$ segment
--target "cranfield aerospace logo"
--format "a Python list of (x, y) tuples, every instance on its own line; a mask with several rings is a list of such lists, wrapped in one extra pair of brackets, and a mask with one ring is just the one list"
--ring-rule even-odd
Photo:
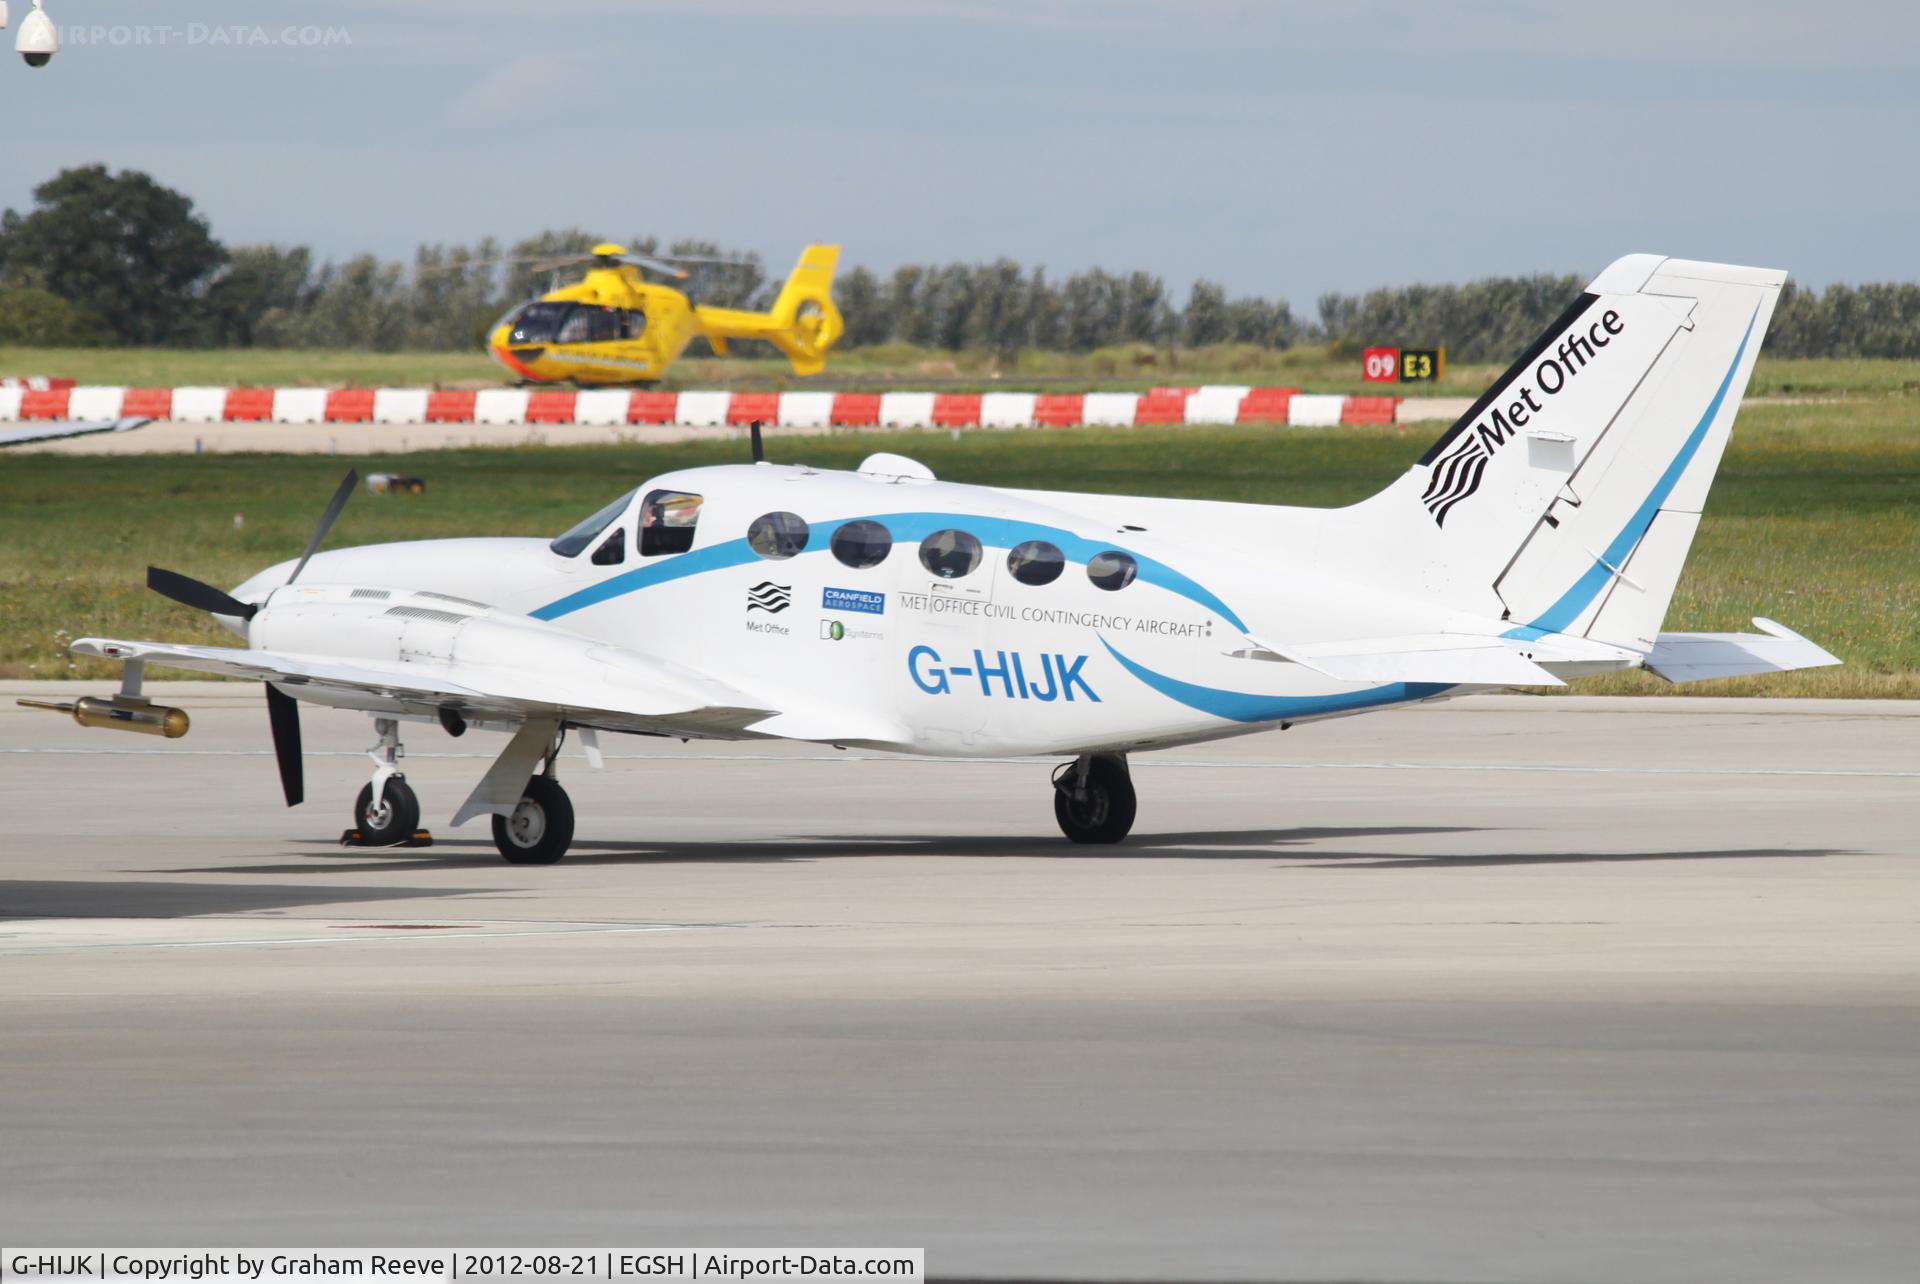
[(1059, 700), (1074, 701), (1076, 688), (1087, 701), (1102, 702), (1081, 673), (1089, 656), (1068, 657), (1054, 652), (1036, 656), (1000, 651), (989, 653), (974, 648), (971, 665), (943, 663), (939, 651), (925, 644), (913, 646), (906, 658), (911, 679), (920, 690), (932, 696), (971, 691), (971, 682), (956, 684), (958, 678), (978, 681), (981, 696), (1048, 702)]
[(826, 610), (884, 615), (886, 600), (884, 593), (859, 590), (853, 590), (829, 586), (822, 589), (821, 607)]
[(747, 610), (751, 612), (757, 610), (775, 614), (785, 611), (791, 605), (791, 586), (776, 584), (770, 581), (763, 581), (747, 591)]

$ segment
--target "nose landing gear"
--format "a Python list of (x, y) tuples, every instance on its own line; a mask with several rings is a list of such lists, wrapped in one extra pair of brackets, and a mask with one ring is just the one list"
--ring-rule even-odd
[(1055, 817), (1063, 833), (1071, 842), (1087, 844), (1111, 844), (1120, 842), (1129, 832), (1136, 816), (1136, 797), (1124, 755), (1114, 754), (1085, 755), (1055, 771), (1053, 780)]
[(419, 800), (398, 768), (398, 760), (404, 755), (396, 720), (381, 718), (374, 723), (380, 739), (367, 753), (376, 766), (371, 780), (360, 790), (353, 808), (355, 826), (342, 836), (343, 845), (374, 847), (431, 845), (431, 838), (419, 830), (421, 810)]

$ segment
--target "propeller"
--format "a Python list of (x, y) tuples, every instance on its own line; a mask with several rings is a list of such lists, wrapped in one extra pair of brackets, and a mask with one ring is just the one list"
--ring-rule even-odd
[(331, 499), (306, 547), (298, 564), (286, 583), (292, 583), (301, 573), (338, 518), (354, 492), (358, 481), (357, 470), (350, 468)]
[(218, 588), (176, 572), (149, 565), (147, 570), (146, 587), (179, 603), (214, 614), (251, 619), (260, 608), (255, 604), (243, 603)]
[[(297, 806), (304, 800), (304, 774), (298, 702), (268, 682), (265, 687), (272, 742), (287, 806)], [(181, 604), (215, 614), (250, 620), (260, 611), (260, 605), (241, 602), (224, 591), (180, 573), (152, 566), (148, 567), (146, 586)], [(354, 492), (358, 482), (357, 470), (349, 470), (332, 496), (287, 583), (295, 582), (332, 528)]]
[(304, 777), (298, 702), (269, 683), (265, 683), (265, 688), (272, 741), (286, 804), (290, 807), (299, 805), (304, 800)]

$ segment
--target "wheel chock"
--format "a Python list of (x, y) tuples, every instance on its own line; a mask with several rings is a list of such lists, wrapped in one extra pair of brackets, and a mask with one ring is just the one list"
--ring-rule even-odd
[[(430, 831), (425, 829), (416, 829), (410, 836), (396, 843), (384, 844), (388, 847), (421, 848), (433, 846), (433, 837)], [(371, 847), (377, 845), (367, 841), (362, 832), (356, 828), (350, 828), (342, 832), (339, 842), (342, 847)]]

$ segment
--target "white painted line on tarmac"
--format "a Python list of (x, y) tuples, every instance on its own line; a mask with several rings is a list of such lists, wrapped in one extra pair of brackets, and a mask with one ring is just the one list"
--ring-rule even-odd
[[(498, 939), (549, 936), (573, 936), (619, 934), (651, 934), (718, 929), (719, 924), (659, 924), (621, 927), (569, 927), (507, 931), (485, 930), (453, 931), (385, 931), (374, 933), (298, 937), (242, 938), (186, 941), (103, 942), (12, 947), (0, 947), (0, 955), (115, 951), (120, 950), (183, 950), (278, 945), (329, 945), (353, 943), (463, 939)], [(63, 922), (87, 920), (50, 919), (42, 921)]]
[[(1689, 776), (1866, 778), (1871, 779), (1920, 779), (1920, 770), (1793, 768), (1611, 766), (1532, 763), (1436, 763), (1337, 761), (1323, 762), (1160, 759), (1141, 755), (1129, 760), (1132, 769), (1347, 770)], [(828, 763), (876, 763), (962, 765), (1056, 765), (1063, 757), (1008, 757), (936, 758), (905, 754), (848, 753), (822, 754), (759, 754), (735, 753), (669, 754), (606, 754), (606, 761)], [(34, 754), (239, 757), (273, 757), (270, 750), (103, 749), (46, 749), (0, 748), (0, 754)], [(496, 759), (497, 753), (408, 752), (409, 759)], [(306, 757), (365, 758), (364, 751), (307, 751)]]

